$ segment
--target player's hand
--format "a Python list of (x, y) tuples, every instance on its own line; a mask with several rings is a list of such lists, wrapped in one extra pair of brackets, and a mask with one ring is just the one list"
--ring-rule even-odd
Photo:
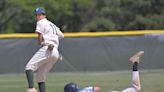
[(51, 51), (52, 51), (54, 47), (51, 43), (49, 46), (48, 44), (48, 50)]

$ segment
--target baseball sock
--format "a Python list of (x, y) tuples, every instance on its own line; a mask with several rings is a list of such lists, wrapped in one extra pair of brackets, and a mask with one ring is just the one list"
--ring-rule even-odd
[(138, 63), (136, 61), (133, 65), (133, 71), (138, 71)]
[(45, 82), (40, 82), (38, 83), (39, 87), (39, 92), (45, 92)]
[(34, 87), (33, 78), (33, 71), (31, 70), (26, 70), (25, 73), (26, 71), (26, 75), (28, 83), (29, 88), (33, 88)]
[(134, 83), (133, 87), (134, 86), (136, 86), (135, 83), (138, 81), (139, 81), (139, 77), (138, 64), (136, 61), (133, 65), (132, 80)]

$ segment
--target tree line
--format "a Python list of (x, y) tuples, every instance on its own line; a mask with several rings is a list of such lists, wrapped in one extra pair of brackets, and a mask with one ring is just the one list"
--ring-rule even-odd
[(158, 29), (164, 29), (164, 0), (1, 0), (0, 3), (0, 33), (33, 33), (35, 30), (35, 24), (36, 22), (34, 13), (34, 9), (37, 7), (43, 7), (46, 9), (47, 17), (50, 20), (60, 27), (63, 32), (81, 32), (88, 31), (86, 32), (107, 31), (118, 31), (137, 30)]

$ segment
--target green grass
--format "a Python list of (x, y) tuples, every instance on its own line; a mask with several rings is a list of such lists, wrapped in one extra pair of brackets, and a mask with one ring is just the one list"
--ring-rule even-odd
[[(116, 90), (121, 90), (130, 86), (131, 81), (130, 78), (130, 71), (126, 72), (102, 72), (94, 73), (96, 72), (88, 73), (52, 73), (48, 75), (47, 86), (47, 92), (63, 92), (63, 88), (65, 84), (70, 82), (74, 82), (78, 84), (80, 88), (87, 86), (94, 85), (100, 86), (102, 90), (101, 92), (109, 92), (111, 89)], [(157, 71), (155, 72), (141, 72), (140, 74), (142, 86), (142, 92), (151, 92), (164, 92), (164, 75), (163, 71)], [(27, 87), (26, 78), (24, 74), (11, 74), (9, 75), (0, 75), (0, 92), (25, 92)], [(35, 81), (35, 86), (37, 89), (37, 85)]]

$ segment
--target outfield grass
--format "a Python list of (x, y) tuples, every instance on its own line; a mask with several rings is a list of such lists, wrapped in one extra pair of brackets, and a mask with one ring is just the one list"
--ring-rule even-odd
[[(130, 71), (126, 72), (110, 72), (86, 73), (52, 73), (48, 75), (47, 86), (47, 92), (63, 92), (63, 86), (67, 83), (72, 82), (76, 82), (79, 86), (80, 88), (91, 85), (95, 85), (100, 86), (102, 90), (101, 92), (110, 92), (111, 89), (116, 90), (120, 90), (130, 86)], [(164, 75), (163, 71), (158, 71), (154, 72), (141, 72), (140, 74), (142, 86), (142, 92), (164, 92)], [(14, 75), (16, 74), (12, 74), (8, 75), (0, 75), (0, 92), (25, 92), (27, 86), (25, 76), (24, 74), (20, 74)], [(36, 82), (35, 85), (37, 88)]]

